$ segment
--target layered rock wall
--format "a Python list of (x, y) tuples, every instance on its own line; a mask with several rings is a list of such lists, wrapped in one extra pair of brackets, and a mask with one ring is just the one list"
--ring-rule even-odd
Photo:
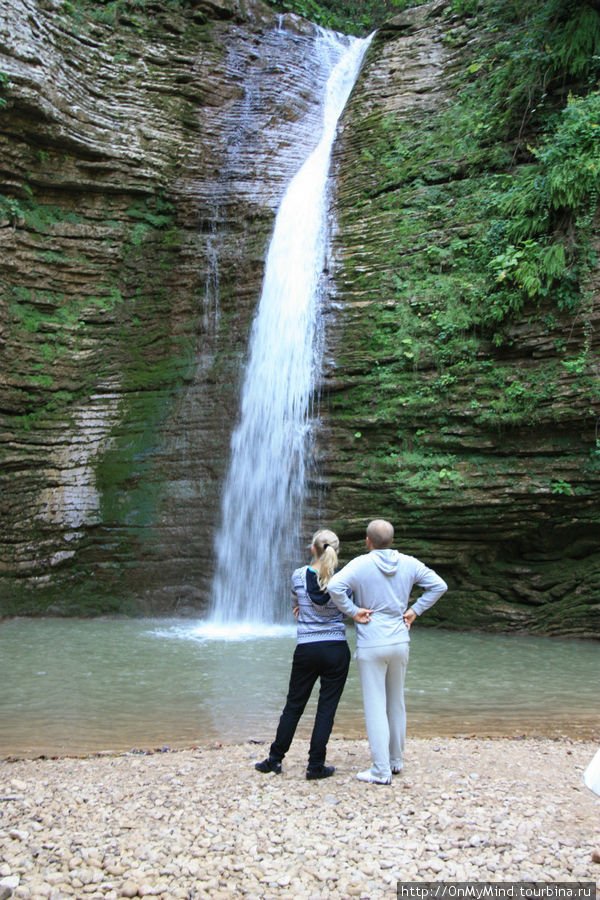
[[(240, 380), (273, 218), (285, 186), (318, 136), (316, 102), (326, 76), (315, 55), (315, 28), (295, 17), (278, 17), (259, 3), (193, 2), (179, 13), (149, 4), (111, 24), (83, 17), (58, 0), (13, 0), (0, 21), (0, 96), (8, 104), (0, 113), (0, 343), (3, 361), (0, 377), (0, 613), (200, 610), (209, 599), (220, 492), (238, 408)], [(500, 344), (485, 328), (467, 325), (468, 276), (462, 263), (486, 225), (478, 196), (493, 172), (441, 140), (459, 100), (453, 80), (478, 35), (447, 16), (447, 3), (436, 1), (391, 21), (377, 33), (339, 129), (333, 165), (330, 292), (322, 313), (325, 354), (318, 394), (317, 440), (308, 501), (307, 537), (318, 520), (337, 528), (346, 558), (362, 550), (365, 523), (377, 515), (395, 522), (399, 547), (424, 559), (446, 576), (451, 590), (426, 618), (450, 626), (594, 636), (600, 624), (598, 382), (598, 276), (593, 273), (576, 314), (553, 302), (524, 309), (507, 324)]]
[[(435, 2), (394, 20), (376, 34), (358, 85), (345, 114), (335, 154), (337, 234), (334, 243), (335, 272), (330, 313), (328, 363), (322, 385), (323, 421), (319, 439), (320, 491), (323, 516), (343, 534), (345, 555), (363, 551), (365, 523), (378, 516), (394, 522), (400, 548), (425, 560), (446, 577), (451, 589), (427, 618), (448, 626), (597, 636), (600, 623), (600, 455), (598, 439), (600, 400), (598, 274), (594, 274), (577, 312), (562, 310), (552, 296), (543, 307), (532, 305), (508, 324), (500, 347), (484, 329), (468, 330), (461, 295), (468, 287), (460, 260), (473, 251), (473, 241), (485, 226), (485, 212), (473, 201), (487, 172), (473, 160), (452, 158), (441, 139), (428, 158), (422, 144), (445, 126), (457, 103), (452, 76), (464, 64), (466, 46), (477, 37), (448, 20), (446, 3)], [(397, 171), (379, 164), (393, 143), (398, 160)]]
[(202, 605), (209, 591), (220, 490), (237, 413), (240, 376), (252, 315), (259, 296), (266, 247), (283, 189), (319, 137), (318, 101), (327, 75), (315, 51), (316, 28), (292, 16), (277, 16), (259, 3), (199, 2), (179, 14), (156, 3), (142, 18), (124, 17), (112, 25), (79, 17), (51, 0), (16, 0), (2, 13), (0, 70), (7, 76), (6, 108), (0, 112), (0, 253), (2, 370), (0, 378), (2, 481), (0, 544), (0, 590), (4, 612), (180, 609), (191, 601)]

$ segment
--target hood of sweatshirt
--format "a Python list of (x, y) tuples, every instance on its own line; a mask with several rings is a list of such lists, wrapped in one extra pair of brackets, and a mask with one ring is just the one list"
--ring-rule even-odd
[(393, 549), (378, 549), (370, 552), (370, 556), (373, 560), (381, 572), (387, 575), (392, 575), (396, 572), (400, 558), (400, 555), (398, 551)]
[(318, 582), (318, 577), (315, 571), (311, 568), (307, 568), (306, 575), (306, 589), (311, 601), (317, 605), (325, 605), (330, 599), (329, 593), (321, 589)]

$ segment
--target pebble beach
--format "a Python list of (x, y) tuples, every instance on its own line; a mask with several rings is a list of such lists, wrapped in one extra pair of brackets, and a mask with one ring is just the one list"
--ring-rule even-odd
[(0, 763), (0, 900), (12, 897), (27, 900), (118, 900), (135, 897), (168, 900), (243, 898), (290, 900), (393, 900), (398, 881), (593, 881), (600, 889), (600, 864), (593, 859), (600, 848), (600, 799), (584, 787), (581, 774), (597, 748), (593, 742), (568, 739), (408, 738), (405, 769), (388, 787), (357, 782), (355, 772), (370, 765), (367, 741), (334, 739), (329, 743), (328, 763), (336, 766), (335, 776), (319, 781), (305, 780), (307, 741), (296, 740), (280, 774), (260, 775), (253, 767), (268, 752), (268, 743), (217, 744), (185, 750), (99, 754), (91, 757), (4, 761)]

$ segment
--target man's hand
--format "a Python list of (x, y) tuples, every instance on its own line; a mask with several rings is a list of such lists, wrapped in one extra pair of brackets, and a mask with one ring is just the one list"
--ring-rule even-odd
[(374, 609), (359, 608), (357, 612), (353, 617), (356, 622), (360, 624), (366, 624), (370, 622), (370, 616)]
[(409, 631), (410, 627), (417, 617), (417, 614), (411, 609), (409, 609), (404, 613), (403, 618), (406, 626)]

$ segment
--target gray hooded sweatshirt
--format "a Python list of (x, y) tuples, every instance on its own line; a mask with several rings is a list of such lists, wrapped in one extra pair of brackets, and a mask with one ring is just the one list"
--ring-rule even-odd
[[(370, 622), (363, 625), (356, 623), (357, 647), (377, 646), (409, 642), (409, 633), (402, 616), (407, 611), (411, 590), (415, 584), (425, 589), (412, 608), (418, 615), (433, 605), (447, 589), (447, 585), (443, 579), (417, 559), (392, 549), (381, 549), (356, 557), (329, 581), (327, 589), (332, 601), (345, 614), (353, 618), (359, 607), (373, 609)], [(352, 592), (354, 601), (348, 597), (347, 590)]]

